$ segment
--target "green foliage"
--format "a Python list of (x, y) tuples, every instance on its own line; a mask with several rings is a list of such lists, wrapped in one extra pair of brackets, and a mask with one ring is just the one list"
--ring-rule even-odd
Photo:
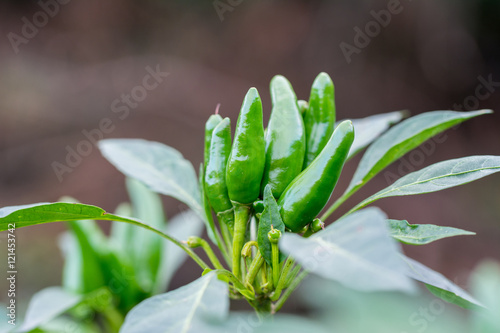
[[(330, 197), (345, 160), (352, 157), (368, 146), (346, 191), (320, 216), (323, 222), (344, 202), (386, 167), (430, 138), (466, 120), (492, 112), (488, 110), (467, 112), (439, 111), (424, 113), (398, 123), (407, 113), (399, 111), (343, 122), (327, 140), (334, 126), (333, 85), (324, 73), (325, 84), (320, 84), (316, 103), (298, 103), (292, 88), (284, 77), (277, 77), (288, 85), (285, 89), (272, 89), (274, 103), (284, 101), (275, 115), (272, 135), (267, 136), (267, 147), (273, 147), (280, 137), (293, 137), (301, 147), (271, 150), (273, 168), (267, 168), (266, 182), (262, 177), (265, 161), (262, 108), (257, 89), (251, 88), (243, 105), (228, 164), (216, 162), (213, 166), (220, 182), (226, 180), (232, 207), (220, 205), (215, 212), (218, 219), (213, 219), (213, 208), (204, 192), (205, 169), (202, 163), (198, 177), (191, 163), (175, 149), (160, 143), (136, 139), (108, 139), (98, 143), (103, 156), (128, 177), (127, 184), (131, 202), (120, 205), (114, 215), (92, 205), (64, 202), (5, 207), (0, 209), (0, 231), (65, 220), (69, 230), (61, 238), (65, 262), (62, 287), (45, 289), (34, 296), (21, 329), (36, 332), (61, 332), (69, 325), (84, 332), (232, 332), (244, 330), (259, 332), (368, 332), (382, 332), (385, 323), (389, 330), (401, 330), (403, 326), (392, 326), (384, 319), (409, 308), (410, 299), (421, 301), (415, 294), (417, 281), (424, 284), (432, 294), (445, 301), (474, 311), (472, 325), (477, 332), (498, 332), (497, 291), (500, 271), (494, 263), (481, 266), (473, 280), (474, 297), (440, 274), (404, 255), (398, 241), (412, 245), (423, 245), (446, 237), (475, 234), (465, 230), (428, 224), (412, 225), (406, 221), (392, 220), (377, 208), (363, 208), (382, 198), (433, 192), (464, 184), (500, 171), (500, 156), (471, 156), (440, 162), (404, 176), (387, 187), (363, 200), (337, 221), (314, 233), (306, 228)], [(324, 278), (301, 299), (317, 309), (314, 323), (303, 318), (276, 314), (308, 274)], [(200, 278), (178, 289), (162, 294), (187, 255), (200, 267)], [(295, 137), (294, 126), (282, 126), (286, 120), (301, 127), (304, 116), (321, 109), (322, 105), (327, 107), (325, 115), (316, 123), (326, 127), (315, 140), (308, 122), (309, 135)], [(347, 298), (331, 292), (343, 287), (369, 293), (361, 308), (372, 323), (369, 327), (358, 324), (358, 331), (352, 314), (358, 295), (350, 291)], [(183, 241), (202, 233), (201, 219), (204, 223), (209, 237), (225, 261), (220, 262), (209, 243), (197, 237), (202, 245), (196, 251), (204, 251), (209, 264)], [(174, 198), (191, 208), (167, 221), (159, 193)], [(229, 299), (244, 299), (255, 309), (256, 313), (229, 313)], [(329, 170), (324, 174), (312, 171), (305, 182), (299, 170), (285, 170), (292, 166), (312, 165), (307, 170)], [(280, 180), (279, 193), (284, 192), (276, 202), (271, 185), (260, 191), (269, 179)], [(111, 233), (107, 237), (97, 224), (98, 220), (112, 221)], [(413, 297), (397, 295), (406, 302), (400, 308), (388, 292), (402, 292)], [(272, 228), (283, 233), (276, 243), (271, 245), (268, 235)], [(305, 139), (305, 147), (316, 147), (306, 161), (302, 147)], [(326, 141), (345, 144), (316, 151)], [(443, 327), (464, 327), (442, 318)], [(294, 110), (293, 119), (284, 119), (288, 107)], [(205, 152), (215, 140), (209, 140), (205, 137)], [(264, 210), (260, 211), (254, 202), (263, 202)], [(372, 296), (381, 291), (387, 292), (381, 298)], [(387, 302), (390, 311), (378, 305)], [(283, 208), (288, 204), (291, 208), (284, 215)], [(290, 218), (301, 222), (289, 225)], [(213, 126), (220, 117), (212, 116)], [(299, 193), (301, 200), (291, 202)], [(341, 162), (336, 158), (340, 150)]]
[(389, 219), (388, 222), (391, 236), (395, 239), (403, 243), (411, 245), (422, 245), (430, 243), (443, 238), (464, 235), (474, 235), (476, 233), (450, 227), (444, 227), (430, 224), (416, 225), (409, 224), (408, 221), (393, 220)]

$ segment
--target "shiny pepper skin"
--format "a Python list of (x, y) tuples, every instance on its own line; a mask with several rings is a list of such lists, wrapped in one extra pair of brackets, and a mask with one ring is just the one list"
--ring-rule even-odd
[(260, 186), (264, 169), (265, 155), (265, 150), (262, 103), (256, 88), (250, 88), (245, 97), (238, 119), (232, 147), (226, 170), (226, 181), (230, 200), (234, 203), (243, 204), (251, 204), (259, 197), (260, 191)]
[(205, 125), (205, 136), (204, 157), (204, 165), (206, 169), (209, 159), (210, 147), (212, 135), (214, 128), (222, 121), (222, 117), (218, 114), (214, 114), (210, 116)]
[(286, 189), (278, 201), (281, 215), (284, 223), (291, 231), (296, 232), (300, 231), (304, 226), (312, 221), (322, 210), (329, 200), (340, 175), (342, 169), (345, 162), (354, 139), (354, 129), (351, 121), (347, 120), (339, 124), (324, 148), (312, 163), (299, 175), (294, 180)]
[(232, 204), (229, 198), (226, 182), (226, 166), (229, 156), (231, 148), (231, 133), (230, 118), (225, 118), (213, 129), (209, 153), (209, 158), (205, 174), (205, 191), (211, 205), (216, 213), (226, 211), (232, 208)]
[(334, 95), (334, 86), (332, 81), (328, 74), (324, 73), (320, 73), (313, 82), (310, 95), (309, 104), (304, 114), (304, 120), (306, 135), (306, 151), (303, 168), (305, 169), (323, 149), (327, 143), (333, 132), (336, 114)]
[(305, 133), (302, 115), (297, 103), (297, 98), (289, 81), (281, 75), (277, 75), (271, 81), (270, 87), (271, 93), (271, 98), (273, 106), (266, 135), (266, 163), (261, 188), (261, 194), (266, 185), (270, 185), (274, 197), (278, 199), (288, 185), (302, 170), (305, 152)]

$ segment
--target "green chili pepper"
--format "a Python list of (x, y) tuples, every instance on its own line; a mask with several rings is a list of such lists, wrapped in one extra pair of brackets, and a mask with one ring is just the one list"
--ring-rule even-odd
[(260, 185), (264, 169), (265, 157), (265, 149), (262, 106), (260, 96), (255, 88), (251, 88), (246, 95), (243, 103), (237, 123), (233, 144), (226, 168), (226, 182), (230, 199), (235, 207), (235, 217), (233, 245), (233, 261), (232, 266), (234, 275), (238, 278), (241, 278), (241, 252), (245, 238), (246, 226), (249, 219), (252, 203), (258, 198), (260, 191)]
[(209, 160), (210, 148), (212, 136), (213, 131), (218, 124), (222, 121), (222, 117), (218, 114), (218, 110), (219, 106), (218, 104), (216, 111), (216, 113), (210, 116), (205, 125), (205, 141), (204, 158), (204, 162), (205, 168), (208, 164)]
[(233, 212), (229, 212), (233, 207), (228, 195), (228, 191), (226, 183), (226, 166), (229, 156), (231, 148), (231, 130), (229, 118), (224, 118), (213, 130), (209, 152), (209, 158), (205, 174), (205, 188), (206, 194), (214, 210), (217, 214), (219, 218), (223, 217), (223, 222), (231, 224)]
[(272, 193), (275, 198), (279, 198), (288, 185), (302, 170), (305, 152), (305, 133), (303, 120), (297, 104), (297, 98), (290, 83), (285, 77), (278, 75), (271, 80), (271, 98), (273, 105), (266, 136), (266, 163), (261, 188), (261, 193), (263, 193), (265, 186), (269, 184), (271, 187)]
[(260, 185), (264, 169), (265, 155), (265, 149), (262, 106), (261, 100), (257, 90), (255, 88), (251, 88), (246, 95), (238, 118), (234, 140), (227, 166), (226, 173), (226, 181), (230, 200), (240, 204), (252, 204), (258, 197), (260, 193)]
[(354, 129), (351, 121), (347, 120), (338, 125), (331, 137), (322, 151), (310, 165), (299, 175), (295, 179), (286, 189), (278, 201), (282, 218), (285, 225), (294, 232), (301, 230), (304, 226), (312, 221), (316, 216), (322, 210), (329, 200), (337, 182), (351, 146), (354, 139)]
[(324, 73), (320, 73), (316, 78), (312, 86), (310, 96), (309, 105), (304, 115), (304, 120), (306, 135), (306, 151), (303, 168), (306, 168), (322, 150), (327, 143), (333, 132), (336, 114), (334, 95), (334, 86), (332, 81), (328, 74)]

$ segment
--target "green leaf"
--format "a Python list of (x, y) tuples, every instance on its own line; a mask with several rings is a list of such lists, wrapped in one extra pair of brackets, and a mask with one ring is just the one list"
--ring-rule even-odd
[[(364, 148), (370, 144), (383, 133), (392, 125), (399, 122), (406, 116), (407, 112), (405, 111), (396, 111), (387, 113), (379, 114), (359, 119), (353, 119), (351, 120), (353, 124), (355, 132), (355, 138), (349, 152), (348, 159), (352, 158), (354, 156)], [(340, 123), (340, 120), (336, 125)]]
[(100, 249), (96, 249), (93, 245), (92, 237), (82, 225), (86, 223), (98, 227), (92, 219), (85, 221), (74, 221), (68, 222), (69, 234), (63, 240), (63, 246), (65, 257), (63, 272), (63, 285), (66, 289), (77, 293), (84, 294), (94, 290), (105, 285), (105, 279), (102, 270), (102, 261)]
[(400, 260), (401, 249), (399, 244), (390, 236), (386, 221), (386, 216), (378, 208), (369, 208), (352, 214), (340, 219), (323, 230), (308, 238), (304, 238), (294, 234), (286, 233), (280, 243), (281, 249), (286, 253), (292, 256), (306, 270), (328, 279), (337, 281), (348, 287), (363, 291), (389, 290), (414, 291), (414, 284), (404, 273), (406, 269), (405, 264)]
[(473, 294), (487, 307), (480, 311), (475, 311), (472, 315), (473, 327), (472, 332), (491, 333), (496, 333), (500, 332), (500, 298), (498, 297), (500, 294), (500, 264), (492, 260), (488, 259), (481, 262), (471, 275), (471, 286)]
[[(36, 203), (36, 204), (13, 206), (4, 207), (0, 209), (0, 231), (4, 231), (9, 228), (8, 224), (15, 224), (16, 229), (17, 228), (53, 222), (87, 220), (104, 220), (128, 222), (140, 226), (148, 226), (137, 220), (132, 219), (110, 214), (98, 207), (90, 205), (75, 203)], [(155, 229), (150, 227), (148, 228)]]
[[(170, 242), (165, 242), (164, 248), (153, 292), (153, 294), (164, 292), (174, 274), (180, 267), (185, 260), (187, 256), (185, 252), (174, 244)], [(203, 223), (197, 214), (190, 210), (180, 213), (172, 218), (167, 224), (166, 232), (177, 239), (184, 240), (191, 236), (201, 236), (203, 229)]]
[[(271, 230), (271, 224), (275, 230), (276, 229), (280, 230), (283, 236), (285, 232), (285, 226), (282, 220), (277, 203), (272, 194), (271, 187), (267, 184), (264, 191), (264, 210), (262, 213), (258, 227), (258, 236), (257, 240), (260, 251), (263, 257), (269, 265), (272, 265), (272, 246), (268, 238), (268, 234)], [(280, 253), (280, 262), (286, 259), (286, 256), (282, 253)]]
[(420, 194), (433, 192), (468, 183), (486, 176), (500, 171), (500, 156), (471, 156), (467, 157), (449, 160), (437, 163), (415, 172), (409, 174), (401, 178), (388, 187), (371, 196), (356, 206), (351, 211), (364, 207), (373, 202), (382, 198), (388, 197)]
[(18, 331), (24, 332), (32, 330), (50, 321), (82, 302), (84, 298), (83, 296), (71, 293), (59, 287), (50, 287), (40, 291), (33, 296), (29, 304), (25, 318), (21, 326)]
[(491, 113), (491, 110), (481, 110), (479, 111), (464, 112), (446, 111), (436, 111), (424, 113), (410, 118), (394, 126), (378, 138), (367, 150), (362, 158), (350, 184), (345, 192), (346, 193), (354, 192), (366, 183), (383, 169), (398, 159), (430, 138), (451, 127), (471, 118), (481, 115)]
[(54, 222), (85, 220), (102, 220), (126, 222), (150, 230), (184, 248), (178, 240), (141, 221), (134, 219), (111, 214), (106, 212), (101, 208), (89, 205), (74, 203), (37, 203), (28, 205), (12, 206), (5, 207), (0, 209), (0, 232), (9, 229), (10, 225), (15, 225), (16, 228)]
[(443, 238), (464, 235), (474, 235), (476, 233), (455, 228), (439, 226), (430, 224), (425, 224), (421, 225), (417, 224), (412, 225), (405, 220), (395, 220), (389, 219), (388, 223), (390, 230), (391, 236), (397, 240), (409, 245), (424, 245)]
[(173, 197), (184, 203), (201, 216), (199, 217), (205, 218), (205, 214), (202, 207), (199, 188), (195, 171), (191, 163), (182, 156), (182, 154), (173, 148), (160, 143), (138, 139), (107, 139), (99, 142), (99, 147), (104, 157), (120, 171), (129, 177), (139, 180), (149, 187), (153, 191), (169, 196)]
[(228, 314), (229, 308), (229, 301), (227, 284), (219, 280), (214, 272), (210, 272), (195, 281), (188, 284), (173, 291), (150, 298), (141, 303), (129, 312), (120, 331), (122, 333), (139, 333), (148, 332), (152, 333), (159, 332), (186, 333), (191, 332), (195, 333), (204, 332), (205, 321), (216, 322), (221, 322), (225, 320)]
[(477, 308), (478, 306), (482, 307), (482, 304), (476, 300), (464, 290), (451, 282), (441, 274), (412, 259), (400, 254), (403, 261), (407, 266), (406, 271), (408, 276), (418, 281), (425, 283), (430, 291), (436, 296), (450, 303), (466, 308)]
[[(160, 256), (163, 250), (164, 244), (163, 240), (156, 235), (145, 229), (135, 229), (128, 244), (128, 254), (134, 267), (135, 273), (140, 284), (146, 290), (152, 290), (161, 260)], [(159, 230), (165, 230), (165, 214), (163, 210), (163, 204), (160, 197), (157, 193), (151, 191), (145, 185), (139, 181), (131, 178), (127, 178), (126, 183), (133, 209), (133, 216), (142, 221), (146, 222), (150, 225)]]
[(299, 290), (297, 303), (309, 309), (309, 313), (314, 313), (315, 322), (322, 322), (330, 328), (329, 332), (370, 333), (418, 333), (423, 324), (417, 326), (417, 322), (421, 324), (427, 314), (431, 314), (430, 320), (426, 329), (421, 331), (427, 333), (439, 333), (448, 332), (459, 333), (484, 332), (480, 330), (470, 330), (463, 312), (453, 306), (435, 299), (427, 293), (420, 293), (416, 295), (410, 295), (397, 292), (389, 292), (365, 293), (342, 287), (336, 283), (312, 276), (304, 282)]
[[(286, 315), (278, 314), (266, 317), (265, 313), (260, 316), (254, 312), (252, 313), (232, 313), (226, 321), (222, 323), (214, 323), (206, 322), (203, 328), (203, 333), (237, 333), (241, 332), (258, 333), (279, 333), (283, 332), (290, 333), (302, 333), (307, 332), (322, 333), (333, 332), (325, 325), (321, 325), (315, 320), (310, 320), (294, 315)], [(158, 332), (164, 331), (154, 331), (153, 333)]]

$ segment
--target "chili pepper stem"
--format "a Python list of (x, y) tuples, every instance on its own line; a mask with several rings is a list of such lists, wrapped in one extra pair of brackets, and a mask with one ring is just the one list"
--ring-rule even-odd
[[(227, 225), (223, 224), (220, 225), (221, 229), (222, 235), (225, 245), (227, 248), (229, 253), (233, 252), (232, 251), (232, 237), (230, 233)], [(232, 264), (233, 263), (229, 260), (228, 264)]]
[(235, 204), (235, 221), (234, 230), (233, 247), (232, 251), (233, 255), (232, 262), (232, 269), (233, 273), (239, 280), (242, 276), (241, 267), (241, 251), (243, 247), (245, 238), (246, 227), (250, 216), (250, 206), (247, 205)]
[(229, 266), (231, 262), (231, 258), (229, 255), (228, 249), (218, 229), (215, 228), (215, 232), (214, 232), (217, 242), (217, 246), (220, 250), (224, 258), (224, 259), (228, 265)]
[(274, 294), (269, 298), (273, 301), (274, 301), (278, 300), (281, 294), (281, 293), (285, 286), (287, 279), (289, 273), (295, 262), (293, 258), (288, 257), (284, 265), (283, 270), (281, 274), (278, 282), (276, 286)]
[(210, 261), (216, 269), (223, 269), (223, 267), (218, 258), (217, 258), (215, 254), (208, 243), (204, 239), (202, 242), (202, 247), (205, 252), (207, 255)]
[(261, 254), (260, 251), (258, 251), (251, 264), (248, 270), (248, 273), (245, 280), (245, 285), (253, 285), (255, 278), (257, 274), (261, 268), (264, 262), (264, 259)]
[(202, 247), (202, 248), (208, 257), (213, 266), (217, 269), (223, 269), (223, 267), (219, 260), (214, 253), (207, 241), (202, 238), (195, 236), (190, 236), (186, 242), (183, 243), (187, 244), (190, 248), (193, 248)]
[(273, 284), (277, 287), (278, 283), (280, 275), (280, 270), (279, 253), (278, 244), (273, 242), (272, 247), (272, 264), (273, 280)]

